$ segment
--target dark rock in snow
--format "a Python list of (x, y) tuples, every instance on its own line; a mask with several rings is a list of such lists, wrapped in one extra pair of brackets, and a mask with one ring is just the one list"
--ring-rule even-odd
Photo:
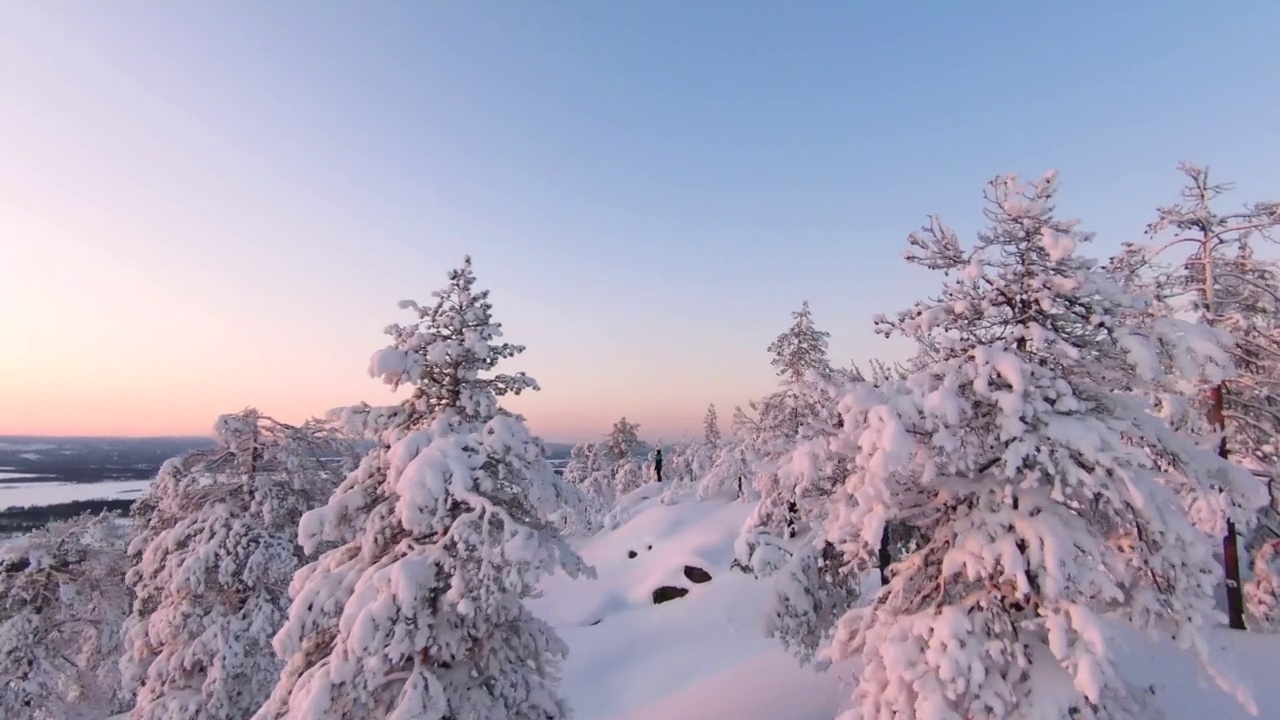
[(653, 591), (652, 595), (654, 604), (659, 604), (682, 597), (688, 594), (689, 589), (671, 586), (663, 586)]
[(633, 559), (637, 557), (637, 552), (633, 550), (629, 550), (627, 554), (628, 559)]
[(683, 571), (684, 576), (692, 582), (700, 584), (712, 581), (712, 576), (704, 569), (695, 566), (685, 565)]

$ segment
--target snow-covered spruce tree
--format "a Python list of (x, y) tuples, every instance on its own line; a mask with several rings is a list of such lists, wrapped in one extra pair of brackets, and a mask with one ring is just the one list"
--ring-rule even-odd
[(34, 720), (95, 720), (126, 709), (119, 682), (120, 626), (129, 609), (128, 594), (124, 584), (126, 538), (122, 519), (111, 513), (57, 522), (0, 546), (0, 717)]
[(704, 425), (703, 442), (706, 447), (715, 450), (721, 443), (723, 438), (715, 405), (712, 404), (708, 406), (707, 412), (704, 418)]
[(593, 492), (591, 482), (597, 472), (596, 463), (600, 460), (595, 443), (577, 444), (571, 449), (570, 458), (564, 470), (562, 496), (559, 509), (555, 513), (555, 523), (565, 536), (588, 536), (598, 531), (608, 510), (598, 492)]
[(909, 262), (949, 274), (940, 294), (891, 319), (877, 319), (881, 332), (916, 340), (928, 362), (916, 363), (899, 388), (885, 388), (881, 398), (852, 395), (841, 401), (852, 467), (828, 518), (826, 532), (848, 563), (870, 566), (886, 522), (903, 520), (921, 529), (925, 545), (891, 567), (891, 579), (868, 607), (849, 611), (838, 624), (829, 659), (857, 658), (860, 669), (850, 720), (1032, 718), (1074, 720), (1140, 717), (1145, 710), (1114, 668), (1114, 626), (1125, 623), (1195, 649), (1213, 672), (1202, 631), (1220, 617), (1212, 601), (1215, 570), (1211, 540), (1191, 524), (1177, 501), (1177, 485), (1217, 485), (1244, 493), (1251, 478), (1154, 416), (1136, 394), (1160, 372), (1145, 339), (1118, 323), (1138, 301), (1075, 252), (1088, 237), (1052, 215), (1056, 178), (1052, 173), (1029, 187), (1005, 176), (987, 188), (989, 226), (969, 251), (937, 220), (910, 238)]
[(872, 360), (869, 380), (856, 365), (843, 371), (843, 390), (836, 393), (839, 418), (828, 434), (801, 441), (777, 472), (796, 487), (812, 520), (813, 530), (796, 545), (794, 553), (774, 576), (773, 598), (765, 619), (766, 635), (777, 638), (803, 662), (827, 663), (816, 655), (831, 639), (837, 620), (864, 598), (869, 580), (882, 586), (888, 583), (888, 567), (920, 547), (922, 540), (919, 530), (901, 521), (885, 522), (875, 559), (876, 573), (871, 575), (864, 563), (848, 563), (824, 533), (825, 513), (831, 509), (833, 494), (847, 480), (859, 449), (855, 443), (861, 436), (863, 417), (849, 409), (888, 401), (889, 394), (898, 390), (905, 375), (880, 362)]
[(779, 471), (798, 444), (830, 433), (836, 420), (832, 398), (846, 379), (831, 367), (827, 351), (828, 333), (815, 328), (807, 301), (793, 316), (793, 324), (769, 346), (773, 364), (780, 378), (780, 390), (750, 404), (756, 414), (753, 443), (757, 460), (755, 483), (761, 501), (745, 523), (736, 545), (737, 562), (742, 566), (751, 568), (757, 575), (767, 576), (790, 555), (790, 540), (806, 532), (813, 517), (806, 509), (802, 491), (794, 482), (795, 477)]
[(523, 418), (501, 408), (498, 398), (538, 387), (529, 376), (492, 373), (499, 362), (521, 353), (523, 347), (499, 341), (501, 328), (492, 318), (488, 291), (477, 291), (469, 257), (427, 308), (406, 301), (417, 321), (387, 328), (393, 344), (373, 355), (370, 372), (396, 388), (406, 384), (413, 390), (362, 463), (335, 491), (327, 505), (307, 513), (300, 524), (300, 539), (307, 549), (326, 542), (338, 545), (295, 575), (289, 617), (274, 644), (288, 663), (271, 698), (255, 717), (297, 720), (547, 720), (568, 715), (555, 687), (566, 646), (549, 625), (532, 615), (524, 605), (540, 578), (560, 567), (573, 577), (589, 570), (543, 517), (553, 499), (542, 446), (530, 435)]
[(594, 470), (591, 463), (594, 456), (594, 443), (577, 444), (571, 448), (569, 460), (565, 468), (564, 477), (567, 482), (580, 487), (584, 485), (591, 476)]
[[(1154, 245), (1146, 250), (1152, 263), (1173, 259), (1175, 270), (1161, 274), (1157, 281), (1175, 310), (1211, 327), (1227, 330), (1235, 335), (1236, 378), (1206, 382), (1200, 389), (1200, 404), (1222, 457), (1237, 457), (1269, 477), (1274, 475), (1274, 448), (1256, 442), (1258, 427), (1264, 437), (1273, 438), (1277, 420), (1267, 403), (1255, 403), (1275, 380), (1269, 360), (1259, 365), (1258, 358), (1273, 356), (1278, 344), (1265, 323), (1260, 328), (1252, 314), (1275, 301), (1265, 278), (1274, 275), (1274, 265), (1255, 258), (1249, 245), (1273, 240), (1272, 232), (1280, 223), (1280, 202), (1251, 203), (1236, 212), (1220, 213), (1214, 206), (1221, 196), (1232, 189), (1232, 185), (1212, 183), (1208, 168), (1183, 162), (1178, 169), (1188, 178), (1179, 203), (1157, 208), (1158, 219), (1147, 228)], [(1221, 545), (1231, 627), (1244, 629), (1244, 611), (1238, 553), (1236, 517), (1227, 517)], [(1238, 514), (1240, 508), (1231, 508), (1230, 514)]]
[(304, 512), (320, 504), (337, 483), (346, 439), (315, 420), (301, 427), (287, 426), (250, 409), (218, 418), (215, 428), (216, 448), (173, 459), (163, 465), (149, 493), (134, 510), (136, 533), (129, 545), (130, 568), (125, 579), (134, 595), (132, 612), (125, 624), (124, 654), (120, 664), (126, 687), (137, 692), (130, 716), (133, 720), (244, 720), (265, 701), (282, 666), (270, 643), (284, 621), (290, 580), (303, 559), (297, 543), (297, 525)]
[(608, 434), (599, 445), (604, 455), (603, 463), (611, 460), (613, 464), (632, 458), (639, 451), (645, 446), (639, 437), (640, 424), (629, 422), (625, 416), (615, 423)]
[[(1235, 346), (1233, 334), (1225, 329), (1188, 321), (1170, 299), (1176, 300), (1185, 292), (1177, 289), (1178, 279), (1152, 262), (1149, 248), (1127, 243), (1122, 252), (1110, 261), (1107, 270), (1130, 291), (1151, 300), (1145, 307), (1136, 310), (1125, 320), (1131, 332), (1144, 335), (1156, 352), (1144, 361), (1160, 365), (1163, 371), (1161, 382), (1148, 383), (1142, 390), (1156, 414), (1180, 432), (1198, 438), (1202, 445), (1220, 450), (1221, 434), (1209, 417), (1206, 388), (1215, 386), (1234, 374), (1232, 351)], [(1185, 494), (1181, 499), (1194, 524), (1202, 530), (1220, 538), (1227, 534), (1227, 521), (1242, 522), (1247, 527), (1256, 525), (1250, 515), (1231, 505), (1230, 498), (1211, 487), (1207, 495), (1192, 487), (1184, 487)], [(1231, 459), (1256, 471), (1261, 466), (1238, 454)]]
[[(645, 460), (644, 469), (644, 483), (660, 482), (667, 479), (666, 472), (667, 469), (665, 461), (669, 460), (666, 453), (663, 449), (663, 442), (660, 437), (649, 451)], [(662, 475), (659, 477), (659, 464), (660, 458), (663, 462), (661, 468)]]
[(645, 459), (636, 455), (645, 447), (638, 435), (640, 426), (623, 417), (615, 423), (610, 432), (599, 442), (593, 444), (588, 466), (592, 470), (582, 487), (591, 499), (591, 504), (607, 513), (613, 508), (619, 498), (637, 489), (646, 482)]
[(704, 486), (724, 447), (724, 439), (721, 431), (715, 406), (711, 404), (704, 417), (702, 437), (676, 444), (669, 449), (662, 477), (667, 488), (662, 497), (662, 504), (674, 504), (695, 498), (703, 499), (718, 494), (718, 490), (708, 493)]

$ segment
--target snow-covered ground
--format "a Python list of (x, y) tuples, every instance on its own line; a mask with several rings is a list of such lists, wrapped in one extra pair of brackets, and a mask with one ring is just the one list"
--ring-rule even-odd
[[(545, 595), (533, 601), (533, 610), (556, 626), (571, 648), (562, 686), (579, 720), (701, 720), (705, 718), (733, 718), (737, 720), (830, 720), (849, 695), (837, 670), (822, 674), (805, 668), (761, 632), (762, 612), (769, 599), (770, 585), (730, 570), (734, 538), (751, 508), (742, 503), (690, 502), (665, 507), (655, 499), (646, 502), (626, 525), (584, 542), (579, 549), (600, 575), (595, 581), (553, 577), (544, 584)], [(1123, 666), (1130, 681), (1151, 688), (1170, 720), (1243, 720), (1251, 717), (1280, 718), (1280, 684), (1271, 679), (1280, 660), (1280, 637), (1222, 631), (1213, 634), (1214, 642), (1252, 689), (1259, 711), (1254, 717), (1205, 677), (1194, 659), (1170, 646), (1134, 637), (1124, 653)], [(651, 591), (664, 584), (688, 589), (690, 594), (660, 605), (652, 604)], [(711, 573), (711, 581), (698, 585), (683, 577), (684, 565), (699, 567)]]
[[(0, 483), (0, 510), (12, 507), (49, 505), (84, 500), (111, 499), (135, 499), (141, 496), (151, 484), (151, 480), (129, 480), (89, 483), (44, 482)], [(26, 476), (15, 474), (0, 474), (0, 481)]]

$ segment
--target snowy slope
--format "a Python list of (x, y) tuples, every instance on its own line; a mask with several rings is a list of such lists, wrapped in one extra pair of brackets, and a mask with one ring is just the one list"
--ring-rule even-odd
[[(840, 685), (840, 672), (819, 673), (801, 667), (779, 645), (761, 635), (761, 617), (769, 597), (769, 584), (730, 570), (733, 542), (751, 507), (743, 503), (689, 502), (666, 507), (653, 498), (640, 506), (629, 523), (584, 542), (579, 549), (600, 575), (595, 581), (553, 577), (544, 585), (545, 595), (533, 602), (534, 611), (558, 627), (571, 649), (562, 687), (580, 720), (700, 720), (705, 717), (741, 720), (830, 720), (850, 693)], [(1252, 716), (1202, 674), (1194, 659), (1169, 646), (1134, 638), (1125, 650), (1123, 665), (1130, 680), (1144, 687), (1150, 686), (1171, 720), (1243, 720)], [(1280, 638), (1223, 631), (1213, 637), (1254, 691), (1261, 718), (1280, 718), (1280, 684), (1271, 679), (1280, 660)], [(654, 606), (650, 593), (662, 584), (690, 589), (687, 596)], [(685, 564), (707, 569), (713, 580), (701, 585), (690, 582), (682, 573)]]

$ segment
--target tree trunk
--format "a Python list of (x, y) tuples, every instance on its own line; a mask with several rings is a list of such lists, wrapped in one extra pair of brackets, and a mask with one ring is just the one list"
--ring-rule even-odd
[[(1223, 560), (1229, 621), (1231, 629), (1246, 630), (1242, 590), (1236, 526), (1228, 517), (1226, 524), (1226, 530), (1223, 540)], [(1224, 383), (1219, 383), (1210, 390), (1209, 418), (1212, 424), (1221, 434), (1219, 444), (1218, 453), (1221, 458), (1227, 459), (1229, 453), (1225, 434)]]
[(883, 530), (878, 555), (880, 580), (883, 587), (889, 583), (888, 568), (891, 562), (889, 527), (887, 523)]

